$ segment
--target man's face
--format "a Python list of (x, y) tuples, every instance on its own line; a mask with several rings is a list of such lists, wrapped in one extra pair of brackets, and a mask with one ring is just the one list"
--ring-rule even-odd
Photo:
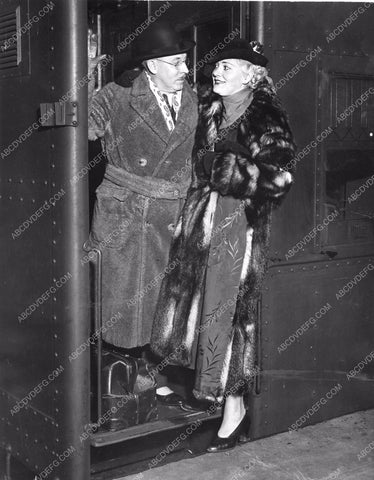
[[(212, 73), (213, 81), (213, 88), (214, 92), (222, 96), (229, 96), (245, 88), (248, 80), (248, 75), (244, 70), (243, 66), (237, 59), (226, 59), (216, 63), (215, 67)], [(250, 63), (246, 61), (249, 69)]]
[(153, 74), (153, 80), (158, 89), (164, 92), (174, 92), (182, 90), (184, 81), (188, 72), (188, 69), (186, 65), (187, 55), (188, 54), (184, 53), (175, 55), (162, 57), (151, 60), (153, 68), (151, 70)]

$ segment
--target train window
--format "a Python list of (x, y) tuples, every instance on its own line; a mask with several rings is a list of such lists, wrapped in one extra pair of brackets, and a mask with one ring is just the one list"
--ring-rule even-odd
[(335, 212), (339, 213), (334, 221), (330, 222), (324, 230), (323, 244), (338, 245), (374, 242), (374, 212), (373, 208), (374, 202), (374, 150), (344, 150), (332, 149), (327, 151), (325, 166), (326, 179), (325, 184), (325, 219)]

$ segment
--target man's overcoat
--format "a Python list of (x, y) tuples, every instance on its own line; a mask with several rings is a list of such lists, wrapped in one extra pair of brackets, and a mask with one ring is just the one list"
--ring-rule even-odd
[[(191, 155), (197, 121), (197, 97), (186, 82), (183, 89), (181, 104), (175, 129), (169, 132), (155, 97), (150, 88), (144, 71), (134, 81), (132, 87), (126, 88), (113, 83), (108, 84), (90, 100), (89, 125), (89, 139), (101, 138), (108, 162), (104, 179), (96, 192), (97, 197), (88, 247), (98, 247), (102, 251), (103, 263), (103, 339), (119, 347), (130, 348), (149, 343), (155, 307), (162, 279), (166, 272), (173, 269), (175, 265), (167, 265), (171, 238), (191, 180)], [(113, 326), (105, 326), (111, 317)]]

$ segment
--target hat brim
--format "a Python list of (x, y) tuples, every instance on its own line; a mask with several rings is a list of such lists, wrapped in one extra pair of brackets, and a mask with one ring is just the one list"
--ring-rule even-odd
[(146, 53), (142, 55), (138, 55), (134, 57), (134, 61), (140, 62), (156, 58), (175, 55), (188, 52), (190, 50), (196, 45), (196, 42), (189, 40), (184, 40), (177, 45), (160, 49), (156, 49), (152, 51)]
[(205, 64), (203, 70), (203, 74), (207, 77), (211, 77), (213, 71), (216, 63), (222, 60), (231, 59), (239, 59), (247, 61), (255, 65), (261, 66), (265, 67), (268, 63), (268, 59), (263, 55), (253, 51), (248, 51), (248, 49), (234, 49), (220, 52), (213, 58)]
[(227, 59), (239, 59), (247, 61), (255, 65), (261, 66), (265, 67), (268, 63), (268, 59), (263, 55), (252, 50), (244, 49), (228, 49), (220, 52), (207, 63), (213, 64), (219, 61)]

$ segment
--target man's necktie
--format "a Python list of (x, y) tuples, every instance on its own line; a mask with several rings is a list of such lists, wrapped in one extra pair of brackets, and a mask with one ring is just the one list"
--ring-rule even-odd
[(173, 107), (173, 105), (170, 105), (168, 98), (169, 97), (165, 94), (163, 94), (163, 98), (164, 98), (166, 102), (172, 117), (174, 124), (176, 123), (176, 113)]

